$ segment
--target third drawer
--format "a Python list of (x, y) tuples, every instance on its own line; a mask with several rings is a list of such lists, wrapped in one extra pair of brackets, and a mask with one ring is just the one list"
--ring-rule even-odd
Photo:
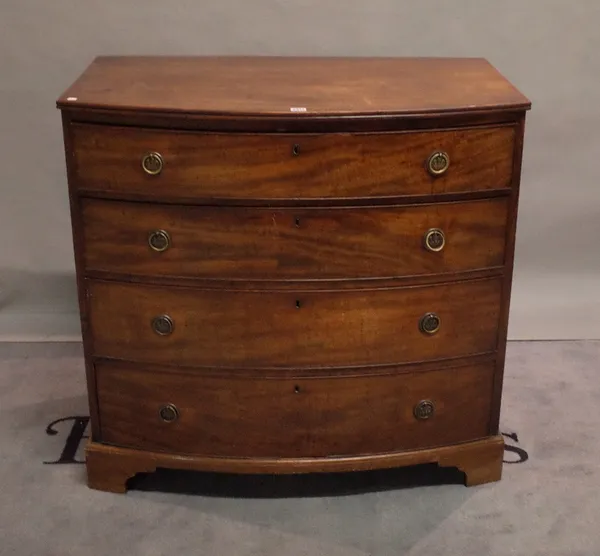
[(312, 291), (259, 291), (165, 287), (92, 280), (88, 285), (93, 346), (95, 356), (153, 363), (168, 363), (185, 366), (276, 368), (346, 367), (369, 365), (384, 365), (467, 356), (495, 351), (501, 301), (502, 277), (425, 286), (364, 290)]
[(478, 201), (387, 207), (309, 208), (280, 209), (258, 208), (188, 207), (87, 199), (82, 202), (85, 243), (85, 265), (87, 270), (137, 275), (217, 279), (254, 279), (263, 280), (373, 278), (452, 273), (503, 266), (504, 258), (507, 198)]

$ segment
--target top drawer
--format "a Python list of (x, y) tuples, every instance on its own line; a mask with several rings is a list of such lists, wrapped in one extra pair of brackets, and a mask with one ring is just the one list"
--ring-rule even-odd
[[(72, 128), (76, 186), (82, 191), (103, 191), (116, 196), (197, 201), (224, 199), (249, 200), (394, 197), (466, 192), (510, 188), (515, 134), (514, 126), (406, 133), (296, 135), (280, 134), (221, 134), (127, 128), (98, 125), (74, 124)], [(433, 153), (445, 153), (432, 160)]]

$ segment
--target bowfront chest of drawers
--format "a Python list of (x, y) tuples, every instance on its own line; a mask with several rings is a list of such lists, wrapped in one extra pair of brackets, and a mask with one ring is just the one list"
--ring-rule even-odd
[(483, 59), (394, 59), (194, 57), (100, 57), (57, 102), (62, 114), (92, 430), (86, 458), (90, 487), (123, 492), (130, 476), (164, 467), (244, 473), (293, 473), (363, 470), (434, 462), (464, 470), (467, 485), (500, 479), (504, 444), (498, 431), (525, 115), (530, 103)]

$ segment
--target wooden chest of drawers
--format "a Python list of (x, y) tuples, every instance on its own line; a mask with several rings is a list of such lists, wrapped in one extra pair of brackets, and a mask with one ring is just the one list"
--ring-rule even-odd
[(57, 102), (62, 113), (92, 431), (86, 459), (90, 487), (123, 492), (129, 477), (161, 467), (248, 473), (291, 473), (361, 470), (434, 462), (464, 470), (467, 485), (500, 479), (503, 447), (498, 428), (511, 283), (524, 123), (529, 101), (482, 59), (399, 59), (180, 57), (99, 57)]

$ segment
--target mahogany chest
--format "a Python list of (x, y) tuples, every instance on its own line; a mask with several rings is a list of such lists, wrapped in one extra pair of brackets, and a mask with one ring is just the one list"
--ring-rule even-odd
[(99, 57), (58, 100), (62, 116), (92, 431), (86, 454), (89, 486), (122, 493), (131, 476), (161, 467), (246, 473), (294, 473), (362, 470), (433, 462), (463, 470), (468, 486), (500, 479), (504, 444), (498, 432), (525, 117), (531, 103), (483, 59), (208, 57)]

